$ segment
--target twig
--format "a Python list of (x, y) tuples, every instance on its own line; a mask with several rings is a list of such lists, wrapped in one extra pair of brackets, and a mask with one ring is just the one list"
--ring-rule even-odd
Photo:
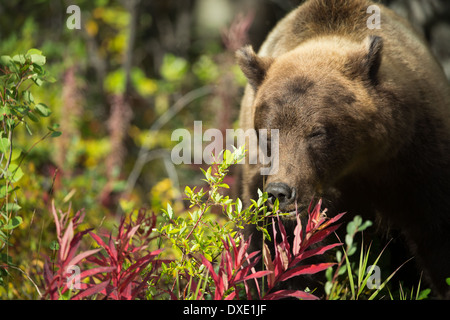
[(186, 106), (197, 99), (212, 93), (213, 88), (209, 86), (204, 86), (189, 92), (182, 97), (171, 107), (152, 124), (146, 137), (141, 147), (136, 161), (127, 180), (127, 191), (129, 194), (134, 187), (139, 176), (140, 175), (144, 165), (146, 164), (152, 135), (157, 133), (163, 125), (164, 125), (174, 116)]

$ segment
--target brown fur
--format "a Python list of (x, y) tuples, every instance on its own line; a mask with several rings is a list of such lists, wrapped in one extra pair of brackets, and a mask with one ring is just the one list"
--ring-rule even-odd
[[(256, 198), (258, 188), (262, 189), (270, 183), (284, 183), (296, 189), (296, 201), (300, 208), (305, 208), (313, 197), (323, 197), (327, 206), (335, 213), (346, 211), (374, 220), (375, 216), (399, 229), (408, 241), (411, 250), (435, 290), (441, 295), (450, 294), (444, 278), (450, 277), (450, 87), (441, 68), (422, 40), (403, 19), (381, 5), (381, 29), (370, 30), (365, 23), (370, 15), (366, 11), (371, 2), (363, 0), (309, 0), (286, 16), (267, 37), (257, 55), (250, 46), (237, 51), (237, 61), (249, 81), (242, 103), (240, 119), (242, 129), (280, 129), (279, 171), (275, 175), (261, 176), (257, 165), (245, 165), (242, 178), (243, 199)], [(283, 209), (288, 212), (294, 208), (292, 204)]]

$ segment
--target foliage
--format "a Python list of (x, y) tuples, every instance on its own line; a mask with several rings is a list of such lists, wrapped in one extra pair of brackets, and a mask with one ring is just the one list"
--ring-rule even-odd
[[(296, 245), (289, 247), (282, 239), (273, 249), (276, 254), (269, 257), (267, 248), (251, 256), (240, 256), (251, 240), (241, 238), (242, 228), (249, 223), (255, 224), (267, 237), (282, 215), (275, 215), (264, 206), (268, 196), (261, 192), (250, 208), (244, 208), (240, 199), (231, 199), (229, 189), (235, 182), (226, 165), (219, 164), (209, 168), (187, 165), (174, 166), (167, 157), (174, 144), (170, 135), (175, 128), (190, 128), (194, 120), (202, 120), (205, 127), (232, 128), (237, 115), (241, 93), (246, 81), (234, 61), (234, 50), (248, 41), (247, 32), (252, 20), (252, 14), (239, 16), (227, 29), (215, 35), (209, 29), (207, 37), (189, 33), (193, 11), (183, 2), (175, 7), (157, 1), (139, 2), (140, 10), (134, 13), (129, 7), (134, 1), (82, 1), (78, 3), (83, 12), (81, 30), (70, 30), (63, 25), (67, 15), (63, 3), (43, 0), (38, 3), (11, 1), (0, 4), (1, 12), (22, 12), (21, 16), (3, 15), (0, 22), (2, 32), (1, 53), (11, 54), (0, 58), (0, 151), (1, 155), (0, 168), (0, 299), (213, 299), (246, 299), (249, 284), (265, 284), (257, 288), (256, 297), (263, 299), (280, 298), (284, 296), (313, 297), (314, 292), (277, 292), (276, 287), (291, 275), (302, 276), (302, 272), (319, 270), (320, 265), (301, 270), (293, 261), (308, 265), (308, 233), (303, 225), (302, 240), (296, 228)], [(355, 280), (358, 274), (358, 263), (352, 262), (359, 245), (347, 252), (350, 266), (342, 253), (332, 270), (340, 269), (336, 284), (335, 298), (351, 298), (348, 265)], [(111, 169), (105, 167), (106, 159), (114, 157), (113, 130), (121, 139), (123, 164)], [(129, 99), (133, 115), (112, 117), (113, 101), (121, 103), (120, 97)], [(132, 184), (127, 176), (141, 159), (142, 164)], [(72, 216), (70, 209), (63, 212), (55, 208), (66, 208), (70, 203), (72, 208), (83, 209)], [(144, 211), (133, 210), (149, 206), (155, 214)], [(232, 156), (225, 153), (225, 159), (238, 160), (239, 154)], [(248, 268), (254, 261), (261, 272)], [(404, 288), (404, 297), (414, 295)], [(183, 188), (188, 199), (180, 199)], [(367, 297), (365, 289), (358, 298)], [(282, 237), (282, 228), (274, 231)], [(78, 269), (80, 282), (75, 282)]]
[(0, 264), (0, 286), (3, 282), (3, 277), (8, 275), (8, 270), (13, 264), (9, 253), (10, 239), (12, 232), (22, 224), (23, 219), (19, 214), (21, 207), (19, 203), (19, 188), (17, 184), (25, 175), (22, 166), (24, 159), (37, 144), (49, 136), (56, 137), (61, 134), (52, 127), (48, 126), (48, 132), (25, 151), (16, 145), (16, 130), (20, 127), (25, 127), (28, 134), (32, 136), (32, 130), (29, 124), (31, 122), (38, 123), (42, 117), (47, 118), (51, 113), (49, 107), (41, 102), (36, 102), (31, 91), (32, 85), (40, 86), (46, 81), (51, 81), (43, 67), (46, 61), (41, 51), (34, 49), (29, 49), (26, 54), (20, 54), (12, 57), (4, 55), (0, 57), (0, 119), (1, 123), (0, 134), (0, 199), (1, 203), (0, 216)]
[[(355, 257), (356, 261), (351, 258), (358, 252), (355, 238), (358, 233), (361, 233), (373, 224), (371, 221), (363, 221), (360, 216), (356, 216), (347, 225), (345, 240), (346, 247), (341, 250), (336, 251), (336, 258), (337, 264), (336, 269), (330, 268), (326, 271), (327, 281), (325, 288), (328, 300), (333, 300), (340, 299), (344, 300), (348, 299), (353, 300), (374, 300), (403, 265), (405, 265), (410, 259), (406, 261), (396, 269), (382, 282), (378, 264), (382, 255), (388, 246), (389, 242), (382, 250), (371, 263), (371, 243), (366, 249), (362, 239), (359, 251), (359, 258)], [(428, 295), (429, 290), (420, 291), (420, 281), (419, 283), (416, 296), (417, 299), (423, 299)], [(400, 284), (400, 300), (406, 297)], [(414, 290), (414, 287), (411, 291), (411, 298)], [(388, 288), (391, 298), (393, 297)]]
[[(294, 233), (292, 252), (288, 240), (288, 236), (279, 215), (277, 215), (277, 223), (272, 217), (274, 249), (275, 247), (275, 258), (272, 260), (267, 244), (264, 245), (264, 263), (267, 269), (272, 272), (268, 277), (268, 286), (267, 290), (268, 294), (264, 295), (264, 299), (269, 300), (287, 296), (295, 297), (303, 299), (311, 299), (318, 298), (305, 292), (297, 291), (284, 290), (272, 292), (278, 282), (284, 281), (296, 276), (312, 274), (325, 270), (335, 264), (333, 263), (306, 264), (302, 261), (314, 256), (321, 255), (341, 244), (337, 243), (315, 247), (314, 245), (319, 244), (340, 227), (340, 225), (331, 225), (341, 218), (344, 214), (339, 214), (332, 218), (327, 219), (325, 212), (327, 210), (321, 211), (321, 200), (316, 205), (313, 210), (308, 212), (309, 216), (307, 225), (304, 231), (300, 220), (299, 214), (296, 215), (297, 223)], [(276, 238), (277, 232), (275, 226), (278, 226), (281, 234), (282, 242), (277, 244)], [(313, 246), (313, 250), (309, 248)]]
[(74, 284), (75, 279), (79, 288), (76, 289), (89, 289), (85, 283), (81, 284), (81, 280), (98, 272), (110, 272), (112, 267), (87, 270), (79, 274), (75, 273), (76, 277), (72, 277), (72, 271), (80, 270), (79, 263), (84, 259), (100, 251), (100, 249), (96, 249), (90, 250), (77, 254), (83, 236), (90, 231), (89, 229), (75, 233), (75, 229), (83, 222), (84, 217), (84, 213), (79, 211), (69, 220), (70, 210), (64, 213), (60, 211), (59, 216), (53, 205), (52, 212), (56, 226), (57, 238), (57, 242), (54, 242), (52, 248), (56, 254), (56, 261), (52, 261), (48, 257), (44, 265), (44, 272), (45, 290), (41, 298), (48, 298), (54, 300), (66, 296), (72, 292), (69, 289), (76, 287)]
[[(431, 289), (427, 289), (421, 290), (421, 284), (422, 276), (421, 274), (417, 288), (412, 287), (410, 291), (408, 293), (408, 289), (404, 289), (401, 283), (400, 282), (398, 300), (422, 300), (427, 299), (431, 291)], [(396, 300), (396, 299), (390, 291), (389, 290), (389, 295), (391, 299), (392, 300)]]
[[(149, 216), (145, 210), (139, 211), (136, 217), (128, 216), (128, 223), (124, 217), (119, 224), (116, 236), (110, 235), (107, 243), (90, 229), (78, 232), (74, 231), (83, 221), (84, 213), (79, 211), (69, 220), (69, 211), (58, 214), (53, 206), (53, 214), (57, 232), (57, 241), (53, 248), (57, 254), (56, 262), (47, 257), (44, 269), (45, 290), (41, 298), (52, 299), (71, 299), (76, 300), (88, 298), (122, 300), (129, 300), (144, 296), (147, 281), (151, 281), (156, 265), (150, 266), (161, 251), (157, 250), (148, 252), (148, 245), (154, 238), (149, 237), (154, 227), (156, 219), (154, 215)], [(89, 234), (101, 248), (83, 251), (77, 254), (82, 239), (85, 234)], [(88, 282), (80, 282), (87, 278)]]
[[(241, 233), (220, 232), (225, 227), (205, 220), (206, 212), (212, 204), (223, 206), (223, 211), (231, 219), (226, 223), (232, 223), (241, 227), (244, 222), (251, 224), (256, 208), (245, 213), (240, 209), (231, 211), (227, 208), (231, 203), (229, 198), (221, 196), (218, 192), (220, 188), (227, 188), (223, 180), (230, 165), (237, 162), (242, 156), (242, 150), (235, 153), (225, 152), (223, 161), (213, 173), (209, 168), (204, 173), (210, 187), (208, 199), (202, 200), (204, 192), (186, 191), (194, 205), (198, 207), (197, 220), (192, 213), (188, 219), (179, 218), (175, 220), (169, 206), (166, 215), (169, 221), (153, 235), (157, 220), (154, 214), (148, 215), (146, 210), (140, 210), (135, 216), (127, 215), (121, 219), (115, 236), (101, 237), (90, 229), (76, 232), (84, 220), (84, 212), (79, 211), (70, 219), (70, 210), (64, 213), (52, 207), (57, 239), (52, 246), (53, 258), (47, 258), (44, 267), (44, 289), (41, 297), (45, 299), (128, 299), (159, 298), (167, 292), (172, 299), (252, 299), (249, 282), (267, 276), (267, 289), (263, 291), (258, 287), (258, 298), (268, 300), (292, 297), (303, 299), (318, 299), (312, 294), (298, 290), (273, 290), (277, 283), (299, 276), (317, 273), (334, 264), (327, 263), (304, 265), (303, 260), (316, 255), (320, 255), (340, 244), (334, 244), (308, 249), (312, 245), (322, 241), (340, 226), (334, 224), (343, 214), (327, 220), (318, 203), (310, 214), (307, 226), (304, 232), (298, 217), (293, 246), (291, 250), (280, 216), (276, 216), (282, 239), (281, 243), (274, 242), (276, 256), (271, 258), (270, 251), (248, 253), (251, 237), (245, 241)], [(161, 258), (162, 249), (168, 249), (172, 245), (182, 252), (182, 256), (169, 261)], [(86, 233), (90, 235), (100, 248), (80, 250), (82, 240)], [(265, 270), (255, 271), (255, 267), (262, 256), (266, 266)], [(208, 243), (201, 242), (207, 228), (213, 229), (208, 237)], [(157, 242), (161, 248), (153, 250), (152, 242)], [(164, 284), (173, 282), (172, 289), (166, 289)], [(275, 217), (271, 216), (275, 237)], [(241, 288), (246, 292), (240, 296)]]
[[(147, 252), (150, 242), (155, 239), (149, 236), (156, 224), (156, 219), (155, 215), (147, 216), (145, 209), (138, 212), (136, 219), (129, 218), (129, 222), (124, 218), (121, 219), (116, 236), (110, 235), (107, 243), (99, 236), (94, 233), (90, 232), (90, 234), (100, 247), (104, 249), (104, 253), (100, 253), (87, 259), (88, 261), (93, 263), (104, 269), (110, 269), (110, 272), (103, 274), (97, 274), (93, 277), (101, 282), (95, 281), (94, 289), (88, 294), (98, 293), (108, 299), (123, 300), (130, 300), (138, 298), (142, 298), (146, 288), (146, 283), (152, 280), (152, 277), (156, 277), (153, 273), (156, 268), (156, 264), (151, 265), (158, 256), (162, 249)], [(80, 295), (79, 299), (86, 295)]]
[[(342, 214), (328, 220), (321, 210), (319, 202), (310, 213), (308, 223), (304, 231), (298, 215), (293, 246), (287, 241), (287, 235), (279, 214), (275, 215), (264, 206), (267, 194), (260, 193), (260, 197), (248, 209), (243, 209), (240, 200), (233, 201), (219, 193), (220, 188), (229, 188), (223, 181), (230, 165), (241, 160), (243, 153), (239, 149), (234, 153), (225, 150), (223, 161), (215, 167), (215, 171), (210, 167), (204, 173), (210, 191), (196, 191), (186, 187), (186, 193), (193, 209), (186, 218), (181, 216), (175, 218), (171, 206), (165, 211), (167, 222), (157, 229), (177, 253), (177, 259), (162, 265), (162, 276), (160, 280), (169, 285), (167, 290), (171, 298), (182, 299), (235, 299), (240, 297), (241, 284), (244, 283), (245, 297), (252, 298), (248, 281), (267, 276), (267, 285), (264, 290), (256, 281), (257, 298), (269, 300), (290, 297), (305, 299), (317, 299), (314, 295), (298, 290), (276, 290), (276, 285), (293, 277), (317, 273), (333, 265), (329, 263), (313, 264), (304, 264), (303, 260), (316, 255), (320, 255), (340, 244), (332, 244), (310, 249), (310, 247), (322, 241), (340, 226), (332, 224), (341, 218)], [(247, 224), (254, 224), (268, 237), (267, 226), (264, 222), (270, 218), (272, 222), (275, 257), (271, 257), (270, 251), (266, 243), (263, 252), (246, 253), (252, 238), (245, 240), (239, 231)], [(227, 220), (222, 224), (204, 217), (212, 206), (220, 207)], [(262, 257), (264, 261), (265, 270), (257, 271), (253, 268)], [(276, 224), (282, 236), (282, 243), (276, 243)], [(204, 290), (199, 290), (201, 282), (206, 286)], [(217, 272), (214, 266), (218, 267)]]

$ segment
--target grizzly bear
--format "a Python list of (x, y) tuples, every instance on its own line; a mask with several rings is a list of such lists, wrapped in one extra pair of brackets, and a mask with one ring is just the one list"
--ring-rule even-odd
[[(237, 51), (237, 62), (248, 80), (241, 106), (240, 125), (243, 130), (278, 129), (279, 149), (270, 152), (278, 152), (279, 168), (275, 174), (260, 175), (261, 164), (244, 164), (242, 172), (242, 198), (246, 201), (256, 198), (258, 189), (266, 191), (269, 197), (269, 204), (278, 198), (282, 211), (295, 214), (296, 207), (302, 218), (312, 200), (321, 198), (329, 216), (343, 212), (379, 222), (379, 229), (399, 230), (416, 262), (437, 295), (450, 298), (450, 288), (446, 283), (446, 278), (450, 277), (450, 87), (441, 67), (428, 49), (425, 40), (413, 30), (409, 23), (384, 6), (376, 4), (380, 11), (380, 28), (371, 28), (368, 23), (372, 2), (364, 0), (308, 0), (281, 20), (270, 33), (257, 54), (249, 45)], [(248, 233), (254, 233), (255, 228), (249, 227)]]

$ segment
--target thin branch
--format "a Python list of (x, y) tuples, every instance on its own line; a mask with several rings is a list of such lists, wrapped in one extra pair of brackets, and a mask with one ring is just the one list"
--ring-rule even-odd
[(154, 122), (150, 128), (148, 133), (141, 147), (136, 161), (132, 169), (127, 181), (127, 191), (129, 194), (134, 187), (138, 178), (140, 175), (144, 165), (146, 164), (150, 146), (151, 141), (151, 137), (159, 131), (162, 126), (163, 126), (179, 112), (185, 107), (192, 102), (204, 96), (211, 94), (214, 89), (210, 86), (204, 86), (191, 91), (186, 94), (182, 97), (171, 107)]

